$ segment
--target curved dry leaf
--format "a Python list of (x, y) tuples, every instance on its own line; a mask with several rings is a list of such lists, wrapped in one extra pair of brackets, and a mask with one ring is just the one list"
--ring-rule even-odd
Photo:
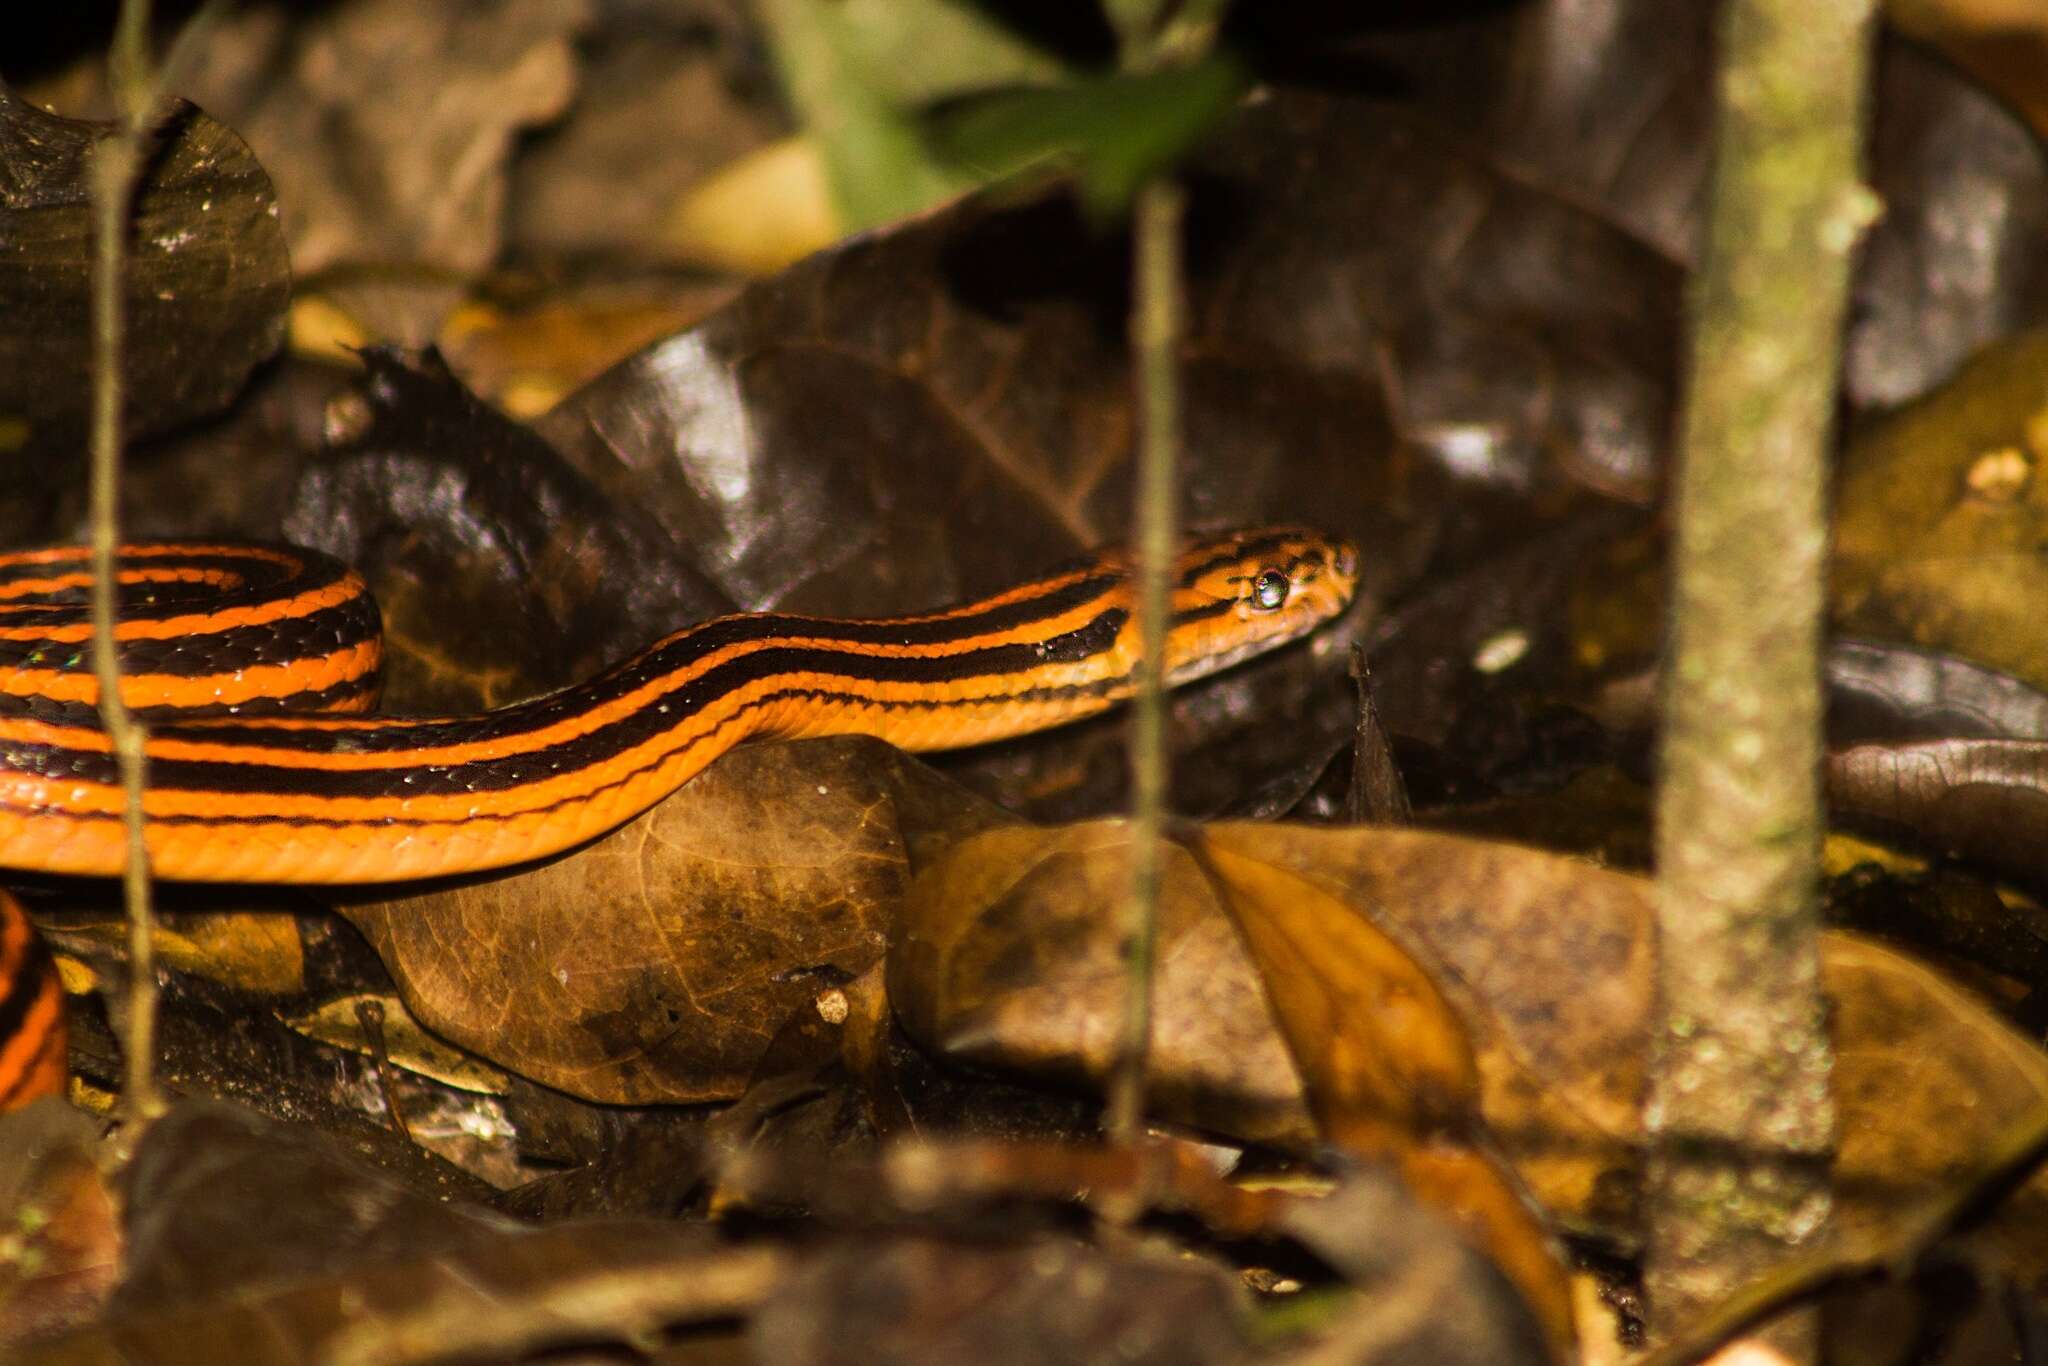
[(1495, 1139), (1546, 1206), (1570, 1219), (1631, 1217), (1610, 1175), (1634, 1160), (1653, 958), (1647, 932), (1650, 884), (1573, 859), (1505, 844), (1422, 832), (1241, 826), (1224, 828), (1243, 851), (1323, 888), (1428, 954), (1442, 989), (1466, 1024), (1479, 1068), (1481, 1112)]
[[(1824, 939), (1823, 979), (1832, 1007), (1838, 1054), (1834, 1082), (1838, 1110), (1837, 1229), (1849, 1238), (1894, 1229), (1932, 1192), (1976, 1169), (1991, 1140), (2048, 1102), (2048, 1056), (1942, 975), (1877, 942), (1846, 934)], [(1971, 1237), (2025, 1283), (2039, 1288), (2048, 1265), (2048, 1174), (2038, 1172)]]
[[(889, 999), (908, 1033), (921, 1044), (958, 1063), (1030, 1073), (1076, 1087), (1098, 1088), (1117, 1054), (1126, 988), (1113, 909), (1128, 892), (1127, 826), (1112, 821), (1054, 829), (1008, 825), (973, 836), (942, 852), (911, 881), (895, 924), (886, 967)], [(1159, 912), (1154, 1028), (1148, 1064), (1148, 1103), (1157, 1113), (1251, 1139), (1302, 1144), (1314, 1135), (1297, 1070), (1267, 1010), (1255, 967), (1186, 850), (1167, 847)]]
[(1476, 1117), (1477, 1072), (1463, 1028), (1423, 967), (1355, 909), (1287, 870), (1234, 851), (1227, 831), (1212, 837), (1196, 834), (1189, 843), (1220, 904), (1249, 950), (1277, 1026), (1302, 1073), (1322, 1137), (1357, 1152), (1398, 1152), (1419, 1133), (1461, 1129)]
[(2048, 886), (2048, 742), (2015, 740), (1932, 740), (1898, 745), (1861, 745), (1827, 755), (1824, 769), (1831, 812), (1842, 821), (1940, 853), (1952, 854), (2033, 888)]
[(588, 1099), (618, 1103), (709, 1101), (737, 1096), (784, 1020), (880, 959), (890, 919), (909, 879), (914, 841), (970, 832), (998, 818), (994, 811), (879, 741), (852, 738), (746, 747), (728, 756), (652, 811), (589, 846), (515, 877), (471, 881), (405, 899), (341, 907), (383, 957), (413, 1015), (428, 1028), (513, 1071)]
[[(1628, 1243), (1636, 1237), (1654, 954), (1652, 882), (1543, 851), (1431, 832), (1235, 824), (1208, 827), (1206, 838), (1364, 913), (1398, 942), (1415, 945), (1468, 1032), (1477, 1062), (1480, 1116), (1496, 1144), (1547, 1209), (1566, 1223)], [(891, 998), (912, 1035), (950, 1057), (1078, 1084), (1101, 1076), (1122, 1002), (1107, 911), (1124, 893), (1113, 872), (1086, 877), (1071, 866), (1124, 838), (1120, 826), (1096, 825), (1053, 831), (1001, 830), (963, 843), (923, 871), (913, 885), (888, 963)], [(1862, 940), (1833, 934), (1823, 939), (1823, 976), (1835, 1009), (1842, 1218), (1872, 1223), (1894, 1217), (1900, 1189), (1924, 1191), (1968, 1164), (1984, 1136), (2040, 1099), (2048, 1065), (2037, 1048), (1933, 971)], [(1167, 859), (1157, 1037), (1168, 1043), (1229, 1027), (1243, 1057), (1266, 1057), (1267, 1001), (1251, 970), (1204, 938), (1203, 913), (1221, 918), (1191, 887), (1191, 862), (1178, 853)], [(1159, 1113), (1213, 1125), (1247, 1106), (1244, 1078), (1188, 1070), (1171, 1051), (1156, 1057)], [(2041, 1177), (1996, 1217), (1993, 1238), (2033, 1248), (2048, 1225), (2048, 1177)], [(1288, 1100), (1263, 1071), (1254, 1116), (1282, 1113)], [(1202, 947), (1203, 984), (1173, 977), (1184, 944)], [(1900, 1085), (1899, 1056), (1914, 1049), (1929, 1062)]]

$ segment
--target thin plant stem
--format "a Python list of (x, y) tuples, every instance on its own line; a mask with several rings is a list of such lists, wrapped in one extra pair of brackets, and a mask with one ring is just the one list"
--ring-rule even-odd
[(1145, 1073), (1151, 1032), (1157, 913), (1170, 768), (1162, 671), (1170, 607), (1169, 593), (1177, 539), (1177, 468), (1180, 439), (1179, 344), (1182, 328), (1180, 229), (1184, 194), (1176, 183), (1162, 177), (1141, 190), (1134, 208), (1135, 282), (1132, 335), (1140, 433), (1136, 490), (1137, 619), (1143, 653), (1131, 727), (1131, 763), (1134, 790), (1131, 836), (1131, 883), (1124, 910), (1121, 941), (1125, 951), (1126, 997), (1121, 1044), (1110, 1090), (1107, 1127), (1113, 1141), (1132, 1145), (1142, 1136)]
[[(1771, 1264), (1815, 1243), (1829, 1223), (1828, 1161), (1833, 1141), (1832, 1064), (1819, 971), (1821, 627), (1825, 554), (1825, 480), (1851, 251), (1877, 207), (1857, 176), (1873, 0), (1729, 0), (1724, 17), (1716, 169), (1705, 253), (1695, 289), (1692, 358), (1675, 498), (1673, 624), (1657, 805), (1658, 1007), (1647, 1118), (1650, 1135), (1648, 1283), (1655, 1330), (1670, 1333)], [(1811, 1323), (1784, 1325), (1779, 1346), (1800, 1355), (1811, 1352)]]
[(120, 665), (116, 635), (119, 528), (118, 496), (123, 396), (124, 266), (127, 223), (144, 152), (151, 95), (147, 70), (148, 0), (124, 0), (110, 63), (111, 78), (124, 110), (119, 129), (96, 144), (90, 157), (95, 235), (93, 298), (93, 388), (90, 495), (91, 603), (94, 669), (101, 713), (123, 788), (128, 857), (122, 880), (128, 927), (129, 975), (124, 1035), (126, 1104), (131, 1117), (147, 1122), (164, 1109), (155, 1081), (157, 987), (154, 952), (154, 921), (143, 820), (144, 732), (127, 708), (120, 688)]

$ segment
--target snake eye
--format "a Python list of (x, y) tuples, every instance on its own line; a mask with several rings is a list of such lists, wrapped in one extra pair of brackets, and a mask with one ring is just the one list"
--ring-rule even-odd
[(1276, 569), (1267, 569), (1258, 574), (1253, 582), (1250, 597), (1253, 607), (1262, 611), (1276, 610), (1284, 604), (1290, 591), (1290, 582), (1286, 574)]

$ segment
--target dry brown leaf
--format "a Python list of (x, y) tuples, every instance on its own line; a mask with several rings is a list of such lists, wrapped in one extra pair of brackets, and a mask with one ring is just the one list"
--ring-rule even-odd
[(573, 41), (591, 22), (588, 0), (516, 0), (484, 10), (414, 5), (407, 0), (373, 0), (324, 10), (302, 25), (277, 10), (251, 6), (224, 19), (210, 35), (183, 89), (241, 133), (276, 172), (293, 267), (301, 279), (345, 262), (406, 262), (471, 276), (495, 262), (501, 247), (508, 162), (517, 133), (560, 116), (575, 93), (578, 64)]
[(1295, 874), (1233, 851), (1226, 834), (1193, 839), (1198, 864), (1209, 874), (1220, 903), (1249, 948), (1275, 1021), (1306, 1081), (1309, 1102), (1325, 1139), (1364, 1153), (1399, 1152), (1419, 1133), (1461, 1129), (1476, 1116), (1477, 1073), (1463, 1028), (1422, 966), (1356, 910)]
[[(1115, 924), (1104, 908), (1118, 905), (1128, 885), (1126, 826), (1114, 821), (1054, 829), (1008, 825), (973, 836), (941, 854), (910, 884), (886, 961), (889, 998), (911, 1037), (955, 1062), (1027, 1072), (1075, 1087), (1096, 1087), (1116, 1056), (1125, 989)], [(1159, 916), (1155, 1022), (1148, 1068), (1148, 1103), (1160, 1114), (1248, 1138), (1301, 1144), (1314, 1136), (1296, 1068), (1265, 1007), (1256, 970), (1186, 850), (1168, 847)]]
[(1233, 850), (1233, 835), (1252, 827), (1237, 826), (1196, 838), (1197, 857), (1257, 966), (1274, 1020), (1301, 1072), (1322, 1136), (1341, 1147), (1392, 1161), (1424, 1201), (1448, 1212), (1509, 1276), (1534, 1310), (1556, 1354), (1569, 1356), (1574, 1336), (1570, 1286), (1561, 1255), (1511, 1179), (1467, 1142), (1479, 1129), (1479, 1077), (1465, 1029), (1424, 967), (1353, 905), (1293, 872)]
[(851, 738), (737, 750), (649, 813), (592, 845), (515, 877), (472, 881), (413, 898), (343, 907), (384, 958), (412, 1014), (431, 1030), (530, 1078), (593, 1100), (622, 1104), (728, 1099), (742, 1091), (763, 1049), (795, 1010), (812, 1007), (819, 992), (854, 979), (880, 958), (890, 918), (909, 878), (908, 839), (968, 831), (993, 820), (992, 809), (877, 741)]
[[(1399, 942), (1416, 944), (1469, 1033), (1477, 1065), (1480, 1114), (1493, 1139), (1546, 1208), (1565, 1223), (1628, 1243), (1636, 1237), (1642, 1151), (1641, 1114), (1653, 973), (1653, 886), (1648, 880), (1533, 849), (1430, 832), (1234, 824), (1209, 827), (1206, 839), (1365, 913)], [(1100, 1077), (1121, 1003), (1106, 908), (1121, 894), (1121, 857), (1091, 871), (1089, 851), (1121, 845), (1122, 827), (1108, 823), (1053, 831), (1001, 830), (962, 843), (916, 879), (889, 960), (890, 993), (909, 1032), (948, 1056), (1078, 1084)], [(2048, 1095), (2048, 1058), (1984, 1007), (1933, 971), (1863, 940), (1830, 934), (1822, 962), (1836, 1022), (1842, 1220), (1868, 1228), (1894, 1217), (1903, 1192), (1928, 1192), (1968, 1165), (1987, 1135)], [(1192, 862), (1180, 853), (1167, 860), (1158, 1037), (1167, 1042), (1234, 1031), (1239, 1057), (1266, 1057), (1267, 999), (1251, 970), (1210, 938), (1204, 916), (1224, 917), (1191, 886)], [(1159, 1113), (1214, 1124), (1246, 1106), (1246, 1080), (1215, 1068), (1187, 1072), (1170, 1049), (1154, 1057)], [(1987, 1239), (2019, 1266), (2048, 1264), (2048, 1178), (2034, 1182), (1997, 1215)], [(1286, 1103), (1270, 1069), (1246, 1072), (1267, 1086), (1252, 1113), (1277, 1114)]]

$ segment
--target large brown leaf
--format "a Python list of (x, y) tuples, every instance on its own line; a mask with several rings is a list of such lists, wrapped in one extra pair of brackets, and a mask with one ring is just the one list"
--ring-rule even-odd
[(431, 1029), (531, 1079), (595, 1100), (633, 1103), (719, 1100), (740, 1094), (768, 1043), (794, 1012), (816, 1010), (819, 994), (849, 982), (881, 957), (891, 916), (909, 876), (914, 842), (962, 835), (990, 824), (1000, 815), (879, 742), (854, 738), (746, 748), (722, 760), (663, 804), (592, 846), (511, 879), (479, 879), (421, 896), (342, 907), (375, 945), (415, 1016)]
[[(1653, 975), (1652, 886), (1647, 880), (1513, 845), (1414, 831), (1223, 825), (1204, 837), (1315, 890), (1345, 915), (1365, 916), (1419, 956), (1473, 1044), (1480, 1118), (1522, 1177), (1558, 1219), (1628, 1241), (1636, 1236), (1643, 1094)], [(1108, 848), (1121, 865), (1116, 826), (996, 832), (966, 841), (920, 873), (907, 900), (890, 960), (891, 997), (907, 1027), (930, 1046), (980, 1066), (1021, 1069), (1068, 1083), (1099, 1083), (1121, 1002), (1112, 910), (1122, 889), (1111, 869), (1087, 869), (1088, 853)], [(2048, 1095), (2048, 1058), (1941, 976), (1869, 941), (1831, 935), (1822, 964), (1835, 1013), (1842, 1144), (1838, 1167), (1844, 1223), (1876, 1228), (1895, 1216), (1902, 1193), (1925, 1190), (1964, 1168), (1990, 1135)], [(1162, 1113), (1201, 1123), (1284, 1113), (1297, 1074), (1276, 1074), (1263, 1060), (1282, 1031), (1265, 987), (1212, 936), (1223, 913), (1190, 859), (1168, 859), (1154, 1101)], [(2047, 1180), (2029, 1185), (1996, 1219), (1994, 1241), (2037, 1259)], [(1235, 1075), (1205, 1056), (1202, 1070), (1183, 1068), (1177, 1042), (1227, 1032), (1239, 1040)], [(1343, 1019), (1350, 1046), (1371, 1038), (1369, 1022)], [(1330, 973), (1346, 960), (1331, 938)]]

